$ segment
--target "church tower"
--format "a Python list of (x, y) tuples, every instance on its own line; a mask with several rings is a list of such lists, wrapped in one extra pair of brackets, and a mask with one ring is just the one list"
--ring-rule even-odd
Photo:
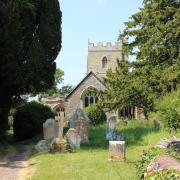
[(124, 60), (128, 60), (128, 57), (123, 54), (122, 49), (122, 41), (118, 41), (120, 42), (116, 42), (113, 46), (110, 42), (108, 42), (105, 44), (104, 44), (101, 42), (97, 43), (97, 45), (96, 45), (93, 43), (88, 42), (88, 48), (87, 67), (87, 74), (92, 71), (94, 73), (100, 78), (104, 77), (106, 75), (106, 71), (111, 68), (114, 71), (117, 66), (117, 59), (121, 60), (126, 59)]

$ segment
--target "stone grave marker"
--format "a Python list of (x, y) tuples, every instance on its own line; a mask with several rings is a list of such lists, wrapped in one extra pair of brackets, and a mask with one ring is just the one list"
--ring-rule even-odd
[(57, 124), (55, 120), (53, 119), (49, 119), (44, 123), (43, 124), (43, 128), (44, 140), (50, 141), (55, 138), (56, 138), (58, 133), (57, 131), (58, 127), (57, 129)]
[(113, 116), (109, 118), (107, 124), (108, 127), (107, 128), (106, 139), (109, 140), (115, 140), (116, 138), (116, 134), (115, 130), (116, 124), (116, 116)]
[(89, 126), (90, 121), (88, 117), (84, 112), (82, 109), (78, 108), (72, 116), (69, 121), (70, 127), (70, 128), (74, 128), (78, 134), (79, 135), (80, 135), (82, 143), (83, 142), (88, 142)]
[(63, 134), (64, 120), (64, 112), (61, 112), (59, 116), (55, 116), (56, 124), (56, 130), (55, 131), (57, 132), (56, 136), (57, 134), (56, 138), (57, 136), (61, 142), (63, 139)]
[(125, 141), (109, 141), (109, 160), (116, 161), (125, 161)]
[(80, 136), (77, 132), (77, 130), (73, 128), (70, 128), (66, 134), (65, 136), (70, 145), (71, 149), (73, 149), (73, 150), (77, 148), (80, 148), (81, 137)]

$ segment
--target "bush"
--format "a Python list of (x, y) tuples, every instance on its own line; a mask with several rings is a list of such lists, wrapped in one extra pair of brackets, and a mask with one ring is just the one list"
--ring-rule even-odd
[[(144, 174), (146, 171), (149, 164), (158, 156), (166, 154), (175, 158), (179, 161), (179, 152), (174, 151), (173, 149), (165, 149), (157, 148), (153, 147), (153, 148), (148, 149), (142, 152), (144, 153), (141, 155), (141, 159), (136, 162), (137, 174), (139, 178), (140, 179), (144, 179)], [(153, 177), (152, 179), (154, 179)], [(167, 179), (166, 177), (165, 179)]]
[(163, 118), (165, 122), (165, 125), (171, 130), (178, 130), (180, 127), (180, 114), (174, 109), (170, 108), (166, 110), (164, 110)]
[(90, 119), (90, 123), (95, 126), (101, 124), (106, 121), (106, 117), (105, 112), (94, 104), (92, 105), (91, 105), (86, 108), (85, 107), (85, 112), (89, 118)]
[(50, 108), (39, 103), (35, 102), (31, 102), (17, 108), (17, 109), (14, 116), (14, 121), (13, 125), (14, 135), (15, 137), (21, 140), (24, 139), (31, 138), (36, 135), (42, 132), (43, 127), (43, 123), (49, 118), (53, 118), (54, 116), (54, 115)]
[(156, 179), (159, 180), (157, 179), (170, 180), (176, 180), (180, 179), (180, 172), (178, 170), (170, 169), (162, 169), (164, 170), (156, 171), (150, 175), (147, 179), (148, 180)]

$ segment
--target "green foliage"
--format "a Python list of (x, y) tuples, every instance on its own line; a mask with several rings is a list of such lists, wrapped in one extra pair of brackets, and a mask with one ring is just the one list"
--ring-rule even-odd
[(137, 161), (136, 168), (138, 169), (137, 173), (138, 171), (138, 175), (140, 179), (143, 179), (144, 178), (144, 174), (146, 171), (147, 167), (154, 158), (155, 157), (160, 154), (160, 149), (154, 148), (152, 148), (148, 150), (143, 152), (142, 157), (141, 155), (141, 160)]
[(174, 109), (171, 108), (169, 109), (164, 110), (164, 118), (163, 118), (167, 127), (171, 130), (177, 130), (179, 129), (180, 131), (180, 113), (179, 113)]
[[(128, 124), (124, 126), (123, 124), (118, 124), (118, 130), (123, 131), (125, 136), (129, 143), (126, 147), (126, 162), (121, 162), (117, 163), (108, 161), (108, 154), (109, 150), (108, 147), (109, 145), (107, 140), (105, 139), (106, 135), (106, 130), (107, 128), (106, 123), (98, 126), (91, 126), (89, 132), (89, 143), (81, 145), (81, 149), (77, 150), (76, 153), (55, 154), (43, 153), (34, 154), (30, 159), (30, 163), (35, 165), (31, 168), (33, 168), (34, 172), (30, 178), (30, 179), (35, 180), (40, 179), (41, 180), (57, 179), (60, 177), (63, 179), (69, 179), (78, 180), (83, 178), (81, 177), (88, 177), (89, 180), (99, 179), (110, 180), (108, 179), (119, 180), (138, 180), (135, 164), (136, 161), (141, 158), (142, 151), (149, 148), (153, 146), (161, 139), (170, 136), (168, 132), (167, 132), (162, 129), (158, 132), (149, 130), (153, 125), (146, 121), (135, 121), (131, 120), (133, 121), (128, 121)], [(59, 167), (65, 169), (65, 171), (59, 171)], [(137, 131), (141, 131), (144, 127), (143, 133)], [(76, 169), (76, 171), (73, 170)]]
[[(132, 62), (123, 61), (118, 61), (118, 67), (116, 72), (108, 71), (105, 80), (106, 91), (102, 92), (101, 103), (102, 107), (110, 109), (121, 109), (127, 106), (135, 106), (142, 107), (146, 113), (154, 108), (154, 101), (158, 98), (162, 96), (165, 92), (178, 89), (176, 85), (180, 83), (180, 55), (179, 51), (180, 47), (179, 41), (180, 37), (180, 28), (179, 24), (180, 12), (180, 4), (175, 4), (168, 0), (146, 0), (139, 12), (131, 16), (131, 20), (124, 25), (126, 25), (125, 29), (119, 38), (124, 43), (123, 48), (124, 53), (132, 55), (136, 57), (136, 61)], [(124, 40), (126, 38), (130, 38), (129, 42)]]
[(145, 0), (143, 8), (141, 8), (139, 12), (131, 16), (131, 20), (126, 23), (126, 27), (123, 33), (122, 37), (131, 37), (133, 40), (128, 43), (125, 43), (125, 47), (124, 50), (129, 53), (136, 56), (137, 62), (134, 63), (134, 66), (137, 72), (141, 73), (141, 74), (149, 84), (149, 88), (155, 93), (161, 94), (163, 90), (166, 91), (168, 86), (171, 85), (173, 86), (174, 83), (179, 83), (180, 71), (180, 66), (179, 61), (180, 55), (179, 51), (180, 43), (179, 45), (180, 31), (179, 21), (180, 15), (180, 3), (175, 4), (168, 0)]
[(144, 80), (142, 76), (142, 80), (137, 73), (131, 70), (133, 65), (129, 62), (124, 60), (118, 60), (117, 62), (118, 66), (115, 73), (111, 70), (107, 71), (106, 78), (104, 78), (104, 83), (106, 88), (105, 91), (101, 92), (100, 95), (100, 104), (103, 108), (107, 108), (111, 110), (114, 109), (122, 109), (128, 106), (137, 106), (143, 108), (145, 113), (149, 110), (152, 109), (153, 103), (153, 94), (152, 96), (148, 95), (151, 94), (149, 90), (145, 91), (147, 84), (143, 86), (143, 82)]
[(73, 86), (68, 84), (69, 85), (62, 86), (60, 90), (59, 88), (59, 94), (62, 96), (64, 96), (68, 94), (73, 90)]
[(155, 101), (155, 111), (150, 113), (149, 115), (149, 119), (156, 120), (154, 121), (158, 121), (163, 124), (162, 125), (166, 127), (170, 130), (176, 130), (176, 131), (180, 130), (180, 90), (176, 90), (178, 91), (168, 94), (167, 94), (163, 96), (159, 99)]
[(49, 107), (43, 105), (35, 102), (31, 102), (17, 108), (14, 118), (14, 122), (13, 126), (14, 134), (15, 137), (22, 140), (23, 139), (31, 138), (36, 135), (40, 133), (42, 133), (43, 123), (49, 118), (54, 118), (54, 114), (52, 112)]
[(9, 112), (8, 117), (8, 129), (11, 129), (13, 127), (13, 123), (15, 111), (15, 109), (11, 109)]
[(101, 124), (106, 121), (106, 116), (104, 111), (96, 105), (94, 104), (95, 105), (91, 105), (86, 108), (85, 107), (85, 112), (89, 118), (90, 119), (90, 123), (94, 126)]
[(1, 84), (0, 89), (0, 131), (4, 133), (7, 128), (8, 116), (8, 112), (12, 106), (14, 97), (18, 97), (23, 94), (43, 92), (52, 86), (54, 82), (54, 77), (56, 66), (55, 60), (61, 48), (61, 13), (58, 0), (45, 0), (47, 1), (39, 0), (7, 0), (5, 1), (0, 1), (0, 47), (0, 80)]
[(93, 87), (90, 87), (84, 91), (84, 94), (87, 96), (94, 96), (94, 97), (98, 96), (98, 90), (97, 89)]
[(180, 179), (180, 172), (178, 170), (166, 169), (162, 169), (164, 170), (154, 172), (154, 173), (147, 178), (147, 180), (153, 180), (151, 179), (158, 180), (163, 180), (161, 179), (166, 180), (176, 180)]
[(158, 156), (164, 154), (168, 154), (178, 159), (179, 159), (179, 154), (173, 150), (171, 149), (163, 149), (152, 147), (154, 148), (151, 148), (145, 151), (144, 150), (140, 160), (137, 161), (136, 166), (138, 174), (138, 176), (140, 179), (144, 179), (144, 174), (146, 171), (148, 165)]
[(47, 94), (51, 96), (52, 95), (58, 93), (58, 85), (63, 82), (64, 71), (60, 70), (62, 69), (57, 68), (55, 74), (55, 80), (52, 87), (45, 92), (45, 94)]

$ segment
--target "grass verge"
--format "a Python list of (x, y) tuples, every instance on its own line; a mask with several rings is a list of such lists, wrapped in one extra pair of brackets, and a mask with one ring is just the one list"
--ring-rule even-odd
[(162, 130), (156, 131), (154, 127), (153, 123), (138, 121), (129, 121), (127, 125), (119, 125), (117, 129), (119, 132), (123, 132), (125, 136), (127, 145), (126, 154), (127, 159), (126, 162), (108, 162), (108, 143), (105, 139), (106, 127), (107, 126), (103, 125), (96, 127), (92, 127), (90, 130), (89, 140), (90, 140), (89, 144), (82, 144), (81, 149), (74, 153), (57, 154), (41, 153), (34, 153), (29, 162), (30, 162), (31, 168), (34, 169), (33, 174), (29, 179), (34, 180), (60, 180), (58, 179), (67, 180), (101, 180), (99, 179), (108, 180), (130, 180), (134, 180), (138, 179), (137, 172), (135, 165), (140, 158), (144, 150), (146, 150), (155, 145), (160, 139), (172, 136), (174, 134), (170, 134), (166, 131)]

